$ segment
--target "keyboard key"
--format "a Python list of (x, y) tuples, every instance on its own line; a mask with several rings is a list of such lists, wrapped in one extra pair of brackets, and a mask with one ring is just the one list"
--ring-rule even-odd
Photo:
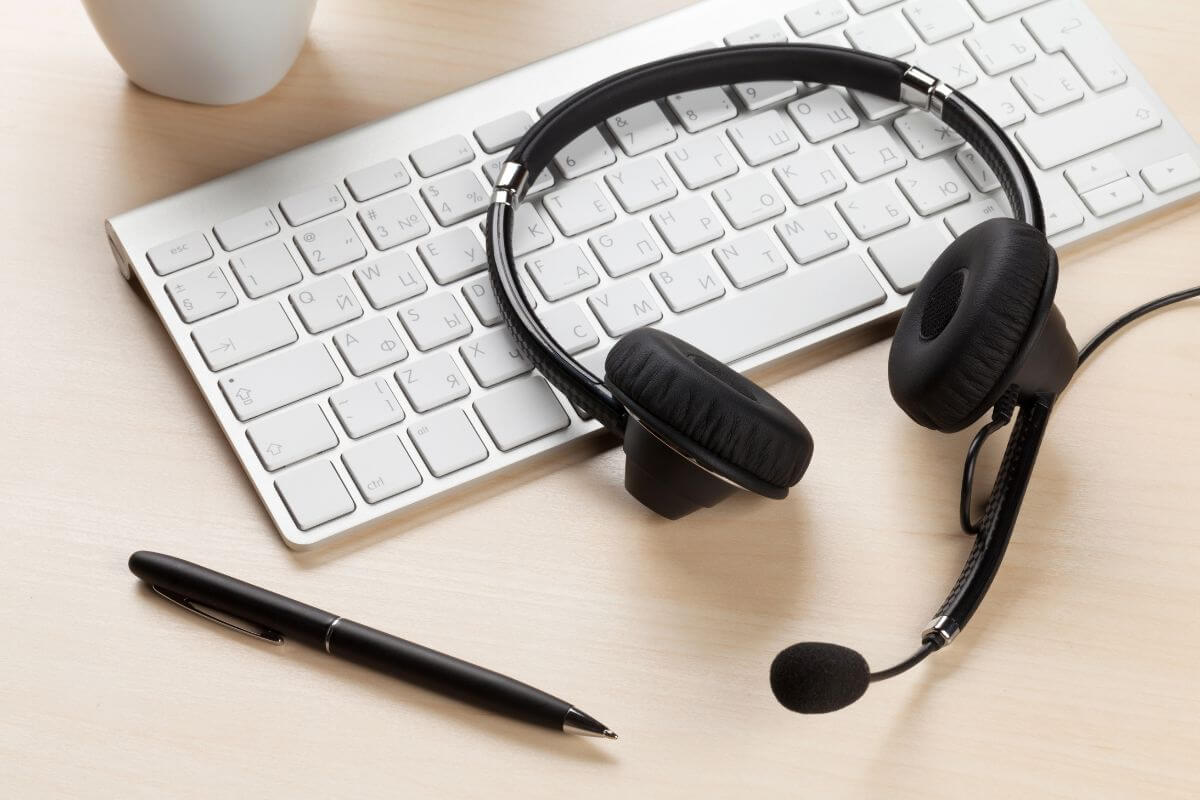
[(400, 362), (408, 356), (408, 352), (399, 335), (388, 318), (384, 316), (377, 316), (348, 328), (333, 337), (334, 343), (352, 373), (356, 376), (362, 376), (376, 370)]
[(490, 277), (486, 274), (464, 284), (461, 288), (462, 294), (477, 317), (484, 326), (491, 327), (501, 323), (502, 317)]
[(163, 276), (212, 258), (213, 250), (201, 232), (194, 232), (152, 248), (147, 253), (147, 259), (157, 274)]
[(952, 241), (942, 224), (931, 223), (914, 227), (884, 238), (872, 244), (869, 249), (869, 254), (898, 293), (909, 293), (916, 287), (936, 259)]
[(491, 154), (512, 146), (521, 139), (534, 122), (526, 111), (517, 111), (475, 128), (473, 134), (484, 152)]
[(314, 225), (303, 232), (294, 236), (294, 242), (311, 270), (317, 275), (353, 262), (366, 257), (366, 249), (346, 218), (338, 217)]
[(1045, 0), (969, 0), (972, 6), (981, 17), (987, 22), (991, 22), (1011, 14), (1024, 10), (1044, 1)]
[(213, 231), (225, 251), (231, 251), (271, 236), (279, 232), (280, 226), (268, 207), (260, 207), (216, 225)]
[(453, 295), (448, 292), (441, 292), (415, 301), (399, 312), (399, 318), (418, 350), (426, 351), (471, 334), (472, 326)]
[(470, 227), (463, 227), (425, 240), (416, 248), (419, 256), (437, 283), (446, 284), (483, 270), (487, 265), (485, 248), (479, 238)]
[(609, 172), (605, 177), (607, 184), (624, 210), (629, 213), (634, 213), (677, 197), (678, 190), (666, 173), (659, 160), (652, 156), (627, 163), (619, 169)]
[(910, 219), (903, 202), (891, 187), (881, 184), (844, 197), (836, 202), (837, 207), (858, 238), (864, 241), (908, 224)]
[(267, 471), (274, 471), (338, 446), (338, 439), (325, 416), (316, 404), (305, 404), (281, 412), (247, 427), (247, 436)]
[(406, 194), (397, 194), (369, 206), (364, 207), (358, 211), (358, 219), (378, 250), (386, 250), (412, 240), (429, 233), (430, 227), (412, 197)]
[(218, 371), (279, 348), (296, 341), (298, 336), (286, 313), (278, 302), (268, 302), (253, 304), (195, 328), (191, 333), (194, 343), (211, 370)]
[(631, 219), (620, 223), (588, 238), (588, 243), (607, 273), (613, 277), (619, 277), (646, 266), (656, 263), (662, 259), (661, 250), (640, 221)]
[(774, 228), (787, 250), (798, 263), (803, 265), (844, 249), (849, 245), (848, 238), (829, 212), (823, 208), (813, 208), (792, 216), (776, 224)]
[(963, 43), (984, 72), (990, 76), (995, 76), (1031, 62), (1035, 59), (1035, 46), (1027, 33), (1018, 20), (1011, 20), (987, 27), (964, 39)]
[(787, 269), (786, 261), (765, 231), (760, 230), (723, 242), (712, 250), (713, 254), (732, 284), (739, 289), (743, 289), (761, 281), (782, 273)]
[(236, 296), (220, 268), (215, 266), (203, 266), (174, 277), (165, 284), (166, 290), (182, 320), (186, 322), (193, 322), (207, 317), (236, 305), (238, 301)]
[(970, 192), (965, 179), (948, 161), (939, 160), (915, 166), (896, 179), (896, 183), (920, 216), (928, 216), (967, 201), (970, 197)]
[(1083, 225), (1084, 217), (1075, 195), (1061, 180), (1047, 180), (1039, 187), (1043, 204), (1047, 235), (1052, 236), (1056, 234)]
[(614, 163), (616, 159), (615, 154), (597, 128), (591, 128), (561, 149), (553, 158), (555, 164), (564, 177), (570, 179), (586, 174)]
[(451, 409), (434, 416), (424, 418), (408, 428), (408, 433), (429, 470), (436, 477), (443, 477), (456, 471), (486, 459), (488, 452), (463, 410)]
[(1130, 177), (1126, 177), (1100, 188), (1082, 194), (1082, 199), (1094, 215), (1102, 217), (1136, 204), (1142, 202), (1144, 195), (1136, 180)]
[(734, 174), (738, 171), (737, 163), (719, 138), (714, 135), (707, 135), (682, 143), (666, 152), (667, 159), (684, 184), (690, 189), (697, 189)]
[(426, 282), (408, 254), (398, 251), (366, 264), (355, 267), (353, 271), (356, 280), (374, 309), (381, 309), (422, 294), (427, 288)]
[(869, 93), (853, 90), (848, 92), (864, 115), (871, 121), (877, 121), (893, 115), (900, 112), (909, 110), (911, 107), (904, 103), (884, 98)]
[(671, 142), (677, 138), (677, 134), (673, 126), (656, 102), (650, 102), (632, 108), (607, 120), (609, 130), (627, 155), (635, 156)]
[(679, 253), (720, 238), (724, 233), (724, 229), (709, 205), (702, 197), (694, 197), (673, 204), (665, 209), (651, 214), (652, 222), (672, 252)]
[(589, 296), (587, 302), (608, 334), (613, 337), (618, 337), (636, 328), (659, 321), (662, 317), (662, 313), (644, 284), (635, 277), (627, 280), (611, 284), (601, 291)]
[(441, 226), (451, 225), (483, 212), (487, 207), (488, 193), (476, 175), (469, 171), (463, 170), (429, 182), (419, 190), (421, 195)]
[(1054, 62), (1046, 61), (1027, 68), (1012, 77), (1012, 83), (1032, 109), (1039, 114), (1044, 114), (1082, 99), (1083, 92), (1073, 70), (1064, 62)]
[(533, 368), (506, 328), (502, 328), (459, 346), (459, 353), (479, 384), (485, 389), (517, 376), (530, 372)]
[(348, 473), (368, 503), (377, 503), (420, 485), (422, 479), (400, 438), (389, 434), (347, 450), (342, 457)]
[[(1064, 50), (1070, 42), (1095, 38), (1097, 32), (1091, 24), (1080, 17), (1076, 9), (1069, 4), (1055, 4), (1034, 10), (1022, 17), (1021, 21), (1046, 53), (1051, 54)], [(1027, 6), (1035, 5), (1030, 1)]]
[(409, 402), (416, 411), (422, 413), (468, 395), (471, 388), (447, 351), (442, 351), (426, 358), (409, 363), (395, 372), (396, 380)]
[(345, 184), (356, 201), (362, 202), (410, 184), (411, 178), (400, 159), (392, 158), (350, 174), (345, 178)]
[[(506, 150), (484, 161), (482, 165), (483, 173), (490, 186), (494, 186), (503, 164), (506, 160), (510, 151)], [(547, 168), (541, 171), (527, 190), (526, 197), (530, 197), (543, 192), (554, 185), (555, 179), (552, 171)]]
[(548, 246), (554, 242), (554, 237), (549, 227), (542, 218), (535, 205), (531, 203), (525, 203), (518, 206), (514, 215), (513, 230), (513, 257), (519, 257)]
[(1065, 177), (1078, 194), (1082, 194), (1114, 182), (1129, 175), (1126, 168), (1116, 156), (1110, 153), (1105, 153), (1086, 159), (1066, 169)]
[(547, 195), (544, 199), (544, 206), (562, 233), (568, 237), (590, 230), (615, 219), (615, 213), (608, 201), (594, 181), (580, 181)]
[(917, 158), (925, 159), (962, 145), (965, 140), (945, 123), (928, 113), (918, 111), (901, 117), (893, 123), (897, 132)]
[(777, 110), (771, 109), (729, 126), (728, 136), (749, 165), (756, 166), (795, 151), (800, 146), (795, 125)]
[(762, 221), (781, 215), (784, 211), (784, 203), (765, 174), (756, 173), (726, 183), (712, 192), (714, 199), (733, 227), (740, 230)]
[(854, 254), (845, 254), (789, 273), (736, 295), (720, 303), (708, 305), (671, 319), (664, 329), (725, 362), (733, 361), (810, 332), (883, 302), (885, 294), (860, 257)]
[(261, 359), (252, 364), (243, 367), (219, 381), (219, 385), (235, 416), (244, 422), (342, 383), (342, 377), (329, 353), (321, 342), (308, 342)]
[(312, 188), (280, 201), (279, 207), (284, 216), (292, 226), (302, 225), (345, 208), (345, 202), (334, 184)]
[(974, 61), (956, 45), (948, 44), (924, 52), (916, 58), (916, 64), (930, 74), (936, 76), (953, 88), (961, 90), (977, 83), (978, 77), (974, 67)]
[(850, 3), (859, 14), (867, 14), (897, 3), (900, 0), (850, 0)]
[(806, 37), (847, 21), (849, 16), (839, 0), (815, 0), (799, 7), (787, 13), (786, 20), (797, 36)]
[(1010, 82), (995, 82), (988, 85), (971, 89), (971, 97), (992, 119), (1003, 127), (1010, 127), (1026, 120), (1026, 106)]
[(680, 259), (676, 259), (651, 271), (651, 280), (673, 312), (682, 313), (724, 295), (725, 289), (705, 257), (700, 254), (693, 254)]
[(1092, 89), (1097, 92), (1102, 92), (1123, 84), (1127, 81), (1127, 75), (1107, 49), (1100, 45), (1090, 42), (1073, 42), (1065, 52), (1072, 64)]
[(846, 135), (833, 145), (835, 151), (846, 167), (860, 183), (900, 169), (907, 165), (907, 159), (903, 154), (903, 150), (885, 127), (874, 127)]
[(949, 212), (945, 217), (945, 221), (952, 234), (957, 237), (979, 224), (990, 219), (1007, 216), (1003, 206), (997, 201), (990, 198), (985, 198), (980, 200), (966, 204)]
[(916, 44), (908, 30), (901, 22), (898, 16), (891, 15), (877, 16), (849, 26), (845, 30), (845, 34), (855, 49), (894, 58), (910, 53), (916, 48)]
[(968, 146), (961, 149), (956, 153), (956, 160), (959, 165), (968, 176), (977, 189), (982, 192), (991, 192), (1001, 187), (999, 181), (990, 167), (974, 149)]
[(769, 19), (739, 29), (725, 36), (723, 40), (726, 45), (733, 46), (752, 44), (782, 43), (787, 41), (786, 33), (776, 21)]
[(468, 141), (461, 135), (455, 135), (413, 151), (410, 155), (410, 159), (420, 175), (427, 178), (461, 165), (468, 163), (474, 159), (474, 153)]
[(555, 301), (588, 289), (598, 284), (600, 278), (578, 245), (570, 244), (546, 252), (525, 262), (525, 268), (548, 301)]
[(293, 257), (284, 242), (276, 240), (247, 249), (230, 259), (229, 263), (238, 280), (248, 297), (255, 299), (299, 282), (303, 277)]
[(317, 526), (348, 514), (355, 510), (355, 504), (330, 461), (323, 460), (299, 467), (281, 475), (275, 482), (276, 488), (298, 527), (302, 530), (309, 530)]
[(1161, 126), (1162, 121), (1153, 104), (1148, 101), (1136, 89), (1122, 89), (1115, 93), (1104, 95), (1078, 107), (1066, 110), (1050, 118), (1033, 120), (1016, 132), (1016, 136), (1038, 166), (1047, 170)]
[(812, 150), (780, 162), (772, 171), (792, 201), (798, 205), (806, 205), (839, 192), (846, 188), (846, 183), (841, 170), (824, 150)]
[(316, 334), (362, 316), (363, 312), (361, 305), (344, 278), (340, 276), (335, 276), (307, 284), (304, 288), (296, 290), (289, 294), (289, 298), (303, 324), (310, 333)]
[(330, 394), (329, 403), (350, 438), (360, 438), (404, 420), (404, 411), (391, 389), (388, 380), (377, 378), (373, 380), (353, 385)]
[(795, 82), (789, 81), (759, 81), (735, 84), (732, 88), (748, 111), (755, 111), (788, 99), (797, 95), (797, 86)]
[(578, 304), (570, 303), (561, 305), (546, 312), (541, 319), (551, 336), (567, 353), (573, 355), (596, 346), (599, 342), (598, 335)]
[(851, 108), (845, 96), (840, 91), (831, 88), (820, 91), (801, 100), (794, 101), (787, 106), (788, 112), (798, 125), (809, 142), (816, 143), (858, 127), (860, 123), (859, 118)]
[(668, 96), (667, 102), (686, 130), (690, 133), (695, 133), (737, 117), (737, 109), (721, 87), (710, 87)]
[(1157, 162), (1148, 166), (1141, 171), (1141, 176), (1151, 190), (1159, 195), (1200, 179), (1200, 167), (1192, 156), (1187, 154), (1182, 154), (1165, 160)]
[(927, 44), (934, 44), (971, 30), (974, 26), (973, 22), (959, 0), (918, 0), (903, 7), (903, 12), (908, 21)]
[(535, 376), (512, 384), (482, 397), (474, 402), (474, 407), (483, 425), (499, 450), (508, 451), (569, 426), (570, 420), (562, 406), (543, 378)]

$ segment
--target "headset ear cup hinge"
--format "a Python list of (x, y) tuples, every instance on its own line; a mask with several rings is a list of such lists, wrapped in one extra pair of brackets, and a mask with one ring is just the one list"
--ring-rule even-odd
[(1010, 423), (1020, 395), (1019, 387), (1013, 383), (1004, 393), (993, 408), (992, 419), (976, 435), (969, 446), (964, 466), (960, 498), (960, 525), (965, 534), (977, 536), (981, 529), (981, 524), (971, 518), (971, 505), (973, 497), (974, 474), (979, 455), (987, 438)]

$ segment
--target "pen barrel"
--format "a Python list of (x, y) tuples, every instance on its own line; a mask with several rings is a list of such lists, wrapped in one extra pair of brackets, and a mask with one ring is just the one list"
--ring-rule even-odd
[(330, 654), (476, 706), (527, 722), (560, 730), (570, 704), (528, 685), (498, 673), (346, 619), (339, 619), (329, 632), (327, 639)]

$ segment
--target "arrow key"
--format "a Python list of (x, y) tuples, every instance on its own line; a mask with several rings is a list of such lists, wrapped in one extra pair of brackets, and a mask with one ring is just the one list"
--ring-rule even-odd
[(1141, 202), (1144, 196), (1142, 190), (1134, 178), (1127, 177), (1108, 185), (1083, 194), (1082, 198), (1095, 216), (1104, 216)]

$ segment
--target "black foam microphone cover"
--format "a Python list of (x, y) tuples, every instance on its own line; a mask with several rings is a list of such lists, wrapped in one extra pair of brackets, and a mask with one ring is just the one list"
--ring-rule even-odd
[(772, 662), (770, 673), (771, 688), (778, 701), (789, 710), (807, 714), (826, 713), (838, 710), (854, 702), (864, 694), (870, 683), (870, 671), (866, 660), (858, 652), (836, 644), (813, 642), (793, 644), (781, 651)]

